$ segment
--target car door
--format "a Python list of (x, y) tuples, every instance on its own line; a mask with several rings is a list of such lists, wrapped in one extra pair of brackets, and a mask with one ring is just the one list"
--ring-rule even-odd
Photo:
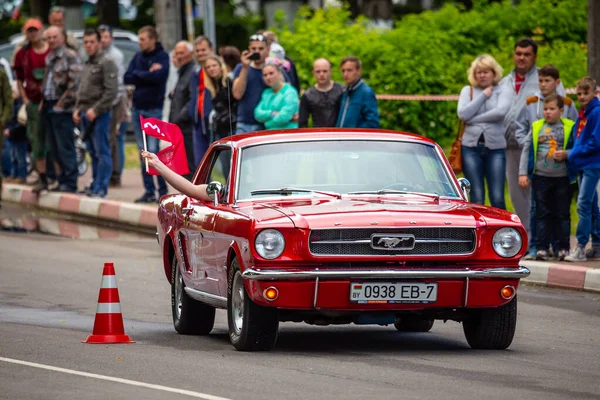
[(219, 295), (226, 299), (227, 295), (227, 258), (230, 246), (233, 238), (229, 232), (230, 226), (233, 222), (231, 205), (228, 204), (229, 192), (229, 185), (231, 181), (232, 151), (230, 147), (220, 147), (214, 155), (213, 162), (210, 173), (207, 178), (206, 183), (215, 182), (220, 182), (224, 188), (221, 199), (218, 205), (211, 204), (214, 214), (214, 227), (210, 241), (211, 249), (210, 267), (208, 272), (209, 278), (217, 284)]
[[(186, 230), (186, 249), (190, 265), (191, 279), (196, 289), (215, 296), (224, 297), (223, 290), (219, 287), (222, 280), (219, 271), (221, 267), (217, 261), (217, 246), (217, 242), (223, 240), (223, 236), (219, 230), (219, 226), (215, 226), (215, 221), (220, 210), (226, 201), (226, 196), (222, 196), (222, 203), (215, 206), (213, 201), (202, 201), (195, 199), (190, 199), (185, 222)], [(226, 188), (229, 180), (229, 168), (231, 161), (231, 148), (224, 146), (211, 149), (209, 156), (208, 171), (204, 173), (201, 172), (197, 178), (196, 184), (218, 181)]]
[(206, 249), (208, 241), (205, 239), (209, 236), (208, 232), (212, 229), (211, 216), (210, 210), (205, 203), (192, 198), (185, 198), (181, 205), (183, 222), (183, 226), (180, 232), (181, 247), (185, 255), (185, 269), (187, 280), (186, 284), (194, 289), (211, 294), (215, 294), (213, 285), (207, 278), (207, 267), (206, 263), (207, 251)]

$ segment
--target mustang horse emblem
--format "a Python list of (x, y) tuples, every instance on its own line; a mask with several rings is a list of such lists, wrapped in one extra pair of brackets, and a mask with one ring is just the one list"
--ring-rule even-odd
[(389, 248), (394, 248), (400, 244), (401, 242), (408, 241), (412, 238), (409, 237), (383, 237), (378, 240), (377, 245), (379, 245), (383, 244), (384, 247)]

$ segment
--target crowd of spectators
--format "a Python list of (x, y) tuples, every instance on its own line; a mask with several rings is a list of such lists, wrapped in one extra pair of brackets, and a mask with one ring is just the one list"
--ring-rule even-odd
[[(600, 178), (600, 131), (596, 123), (599, 112), (596, 81), (586, 76), (577, 83), (577, 97), (582, 109), (578, 112), (572, 100), (566, 97), (558, 69), (550, 63), (538, 69), (536, 65), (538, 45), (532, 38), (523, 38), (516, 43), (514, 49), (514, 69), (503, 78), (501, 67), (491, 55), (480, 55), (473, 62), (467, 73), (469, 84), (462, 89), (458, 104), (458, 116), (466, 125), (462, 140), (462, 158), (464, 175), (471, 183), (471, 201), (484, 205), (486, 185), (491, 206), (505, 209), (504, 190), (506, 182), (514, 209), (529, 234), (529, 248), (525, 259), (583, 261), (589, 258), (600, 258), (600, 214), (596, 189)], [(577, 227), (577, 246), (570, 247), (570, 204), (578, 182), (577, 212), (579, 219)], [(586, 249), (591, 237), (592, 247)]]
[[(28, 19), (23, 28), (26, 40), (18, 46), (13, 63), (17, 86), (9, 89), (0, 73), (2, 96), (0, 126), (3, 130), (7, 180), (23, 184), (27, 175), (26, 154), (29, 147), (34, 167), (40, 177), (34, 189), (76, 192), (78, 174), (73, 132), (76, 125), (81, 129), (92, 161), (92, 183), (79, 193), (94, 197), (105, 197), (111, 185), (119, 185), (124, 162), (124, 146), (127, 124), (131, 121), (138, 149), (159, 152), (159, 139), (148, 136), (145, 144), (139, 117), (165, 119), (178, 125), (182, 131), (190, 172), (185, 178), (190, 179), (211, 143), (225, 136), (272, 129), (316, 127), (380, 128), (377, 102), (374, 92), (363, 79), (361, 61), (355, 56), (344, 57), (339, 66), (345, 86), (331, 80), (333, 66), (327, 58), (318, 58), (313, 65), (314, 85), (302, 91), (295, 65), (272, 31), (260, 31), (249, 37), (248, 48), (241, 51), (233, 46), (221, 46), (217, 51), (207, 37), (199, 35), (194, 42), (182, 41), (176, 44), (170, 58), (160, 42), (156, 28), (144, 26), (138, 32), (140, 50), (126, 67), (121, 51), (112, 43), (112, 28), (105, 25), (84, 31), (83, 48), (64, 28), (64, 9), (52, 8), (49, 20), (51, 25), (45, 29), (38, 19)], [(596, 122), (599, 111), (595, 82), (587, 76), (577, 83), (577, 94), (581, 110), (565, 94), (558, 69), (552, 65), (536, 67), (538, 45), (532, 38), (522, 38), (514, 47), (514, 68), (507, 76), (492, 55), (480, 55), (472, 63), (467, 73), (469, 84), (462, 89), (458, 104), (458, 116), (466, 125), (462, 143), (463, 171), (472, 186), (471, 202), (484, 204), (486, 186), (491, 206), (506, 209), (504, 190), (506, 183), (515, 212), (531, 236), (528, 257), (546, 260), (553, 256), (561, 260), (576, 261), (600, 257), (600, 214), (596, 189), (600, 176), (600, 139)], [(150, 176), (140, 161), (144, 192), (135, 202), (152, 203), (169, 191), (162, 176)], [(569, 249), (570, 218), (569, 210), (576, 180), (579, 184), (577, 246)], [(167, 92), (169, 69), (177, 67), (177, 83)], [(163, 115), (163, 106), (167, 96), (171, 103), (168, 115)], [(19, 122), (19, 114), (26, 114), (26, 123)], [(584, 251), (591, 235), (592, 247)]]

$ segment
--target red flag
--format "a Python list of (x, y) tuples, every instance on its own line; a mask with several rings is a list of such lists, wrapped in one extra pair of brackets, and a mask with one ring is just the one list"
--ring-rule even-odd
[[(172, 144), (157, 153), (157, 157), (169, 168), (180, 175), (184, 175), (190, 172), (189, 168), (181, 130), (177, 125), (153, 118), (143, 118), (140, 114), (140, 122), (143, 132), (148, 135)], [(150, 167), (148, 173), (151, 175), (160, 175), (156, 170)]]

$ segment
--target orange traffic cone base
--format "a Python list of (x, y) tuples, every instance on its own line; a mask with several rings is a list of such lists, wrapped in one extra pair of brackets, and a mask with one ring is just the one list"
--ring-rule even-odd
[(83, 343), (96, 344), (106, 344), (123, 343), (127, 344), (128, 343), (135, 343), (135, 341), (132, 341), (129, 336), (125, 334), (121, 335), (95, 335), (93, 334), (88, 336), (87, 340), (81, 342)]

